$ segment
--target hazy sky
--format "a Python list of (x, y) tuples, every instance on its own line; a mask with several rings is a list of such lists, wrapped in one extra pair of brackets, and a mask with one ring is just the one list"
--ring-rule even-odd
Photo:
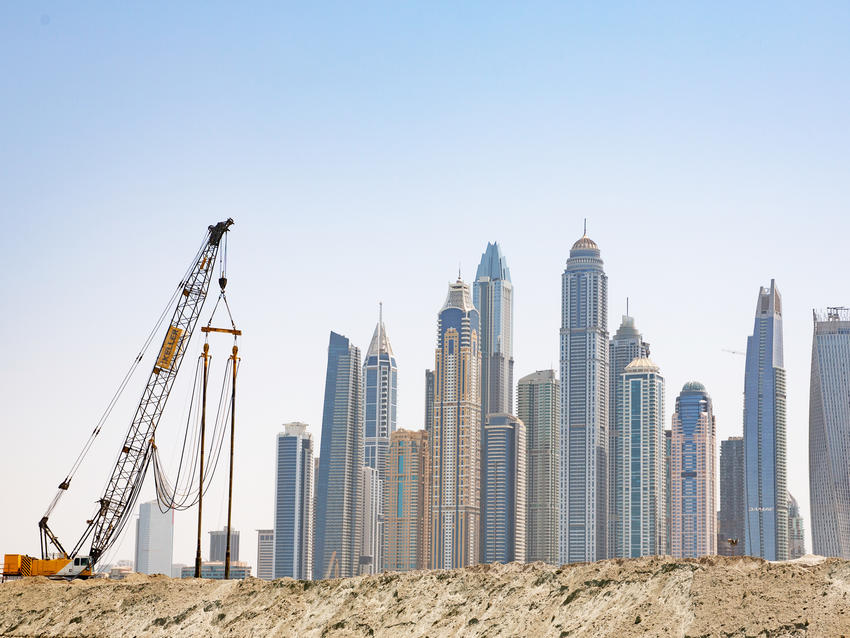
[[(433, 365), (437, 313), (458, 270), (470, 281), (488, 240), (501, 242), (516, 289), (515, 376), (558, 365), (560, 279), (570, 247), (588, 218), (588, 234), (599, 243), (609, 278), (609, 331), (616, 331), (628, 295), (633, 315), (667, 381), (667, 427), (678, 390), (690, 378), (704, 382), (714, 399), (719, 439), (741, 432), (744, 358), (721, 350), (745, 350), (759, 289), (774, 277), (783, 296), (788, 397), (788, 471), (790, 488), (808, 518), (808, 402), (812, 308), (850, 304), (847, 264), (850, 184), (850, 3), (830, 3), (476, 3), (135, 3), (0, 3), (0, 271), (2, 344), (0, 454), (0, 552), (38, 552), (37, 522), (195, 251), (207, 225), (232, 216), (228, 298), (243, 331), (238, 413), (234, 526), (242, 532), (242, 558), (256, 562), (256, 529), (272, 526), (275, 435), (288, 420), (309, 422), (318, 449), (329, 330), (340, 331), (366, 350), (383, 300), (385, 322), (399, 365), (399, 427), (423, 426), (424, 369)], [(103, 489), (152, 363), (149, 356), (51, 521), (64, 544), (73, 546)], [(166, 462), (176, 461), (173, 442), (182, 435), (192, 364), (201, 346), (195, 338), (157, 437)], [(194, 560), (194, 511), (176, 516), (175, 563)], [(225, 474), (221, 471), (205, 506), (205, 529), (225, 522)], [(110, 559), (133, 558), (133, 524)], [(229, 342), (216, 340), (213, 377), (219, 380)]]

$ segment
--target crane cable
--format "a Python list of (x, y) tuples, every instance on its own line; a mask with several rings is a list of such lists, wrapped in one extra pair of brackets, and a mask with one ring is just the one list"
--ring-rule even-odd
[(65, 478), (60, 484), (57, 493), (49, 505), (43, 518), (47, 519), (55, 508), (64, 492), (68, 490), (72, 479), (88, 454), (93, 444), (123, 393), (163, 323), (168, 315), (171, 308), (183, 289), (186, 281), (204, 249), (205, 243), (196, 254), (162, 311), (153, 328), (152, 328), (115, 392), (108, 403), (106, 408), (97, 422), (89, 438)]

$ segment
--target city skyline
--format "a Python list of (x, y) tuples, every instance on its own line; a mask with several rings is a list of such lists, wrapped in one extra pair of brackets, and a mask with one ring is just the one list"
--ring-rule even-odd
[[(2, 451), (40, 449), (44, 470), (37, 472), (17, 454), (9, 454), (1, 478), (27, 477), (28, 495), (4, 491), (0, 505), (15, 515), (0, 533), (0, 550), (38, 553), (37, 525), (70, 457), (77, 454), (181, 273), (199, 230), (232, 215), (228, 295), (242, 338), (232, 527), (245, 531), (242, 554), (253, 561), (254, 529), (271, 527), (274, 473), (269, 444), (283, 421), (307, 421), (316, 444), (320, 441), (327, 330), (335, 329), (366, 346), (380, 301), (404, 372), (399, 384), (398, 427), (420, 428), (423, 416), (422, 370), (433, 366), (434, 309), (459, 265), (470, 282), (485, 244), (497, 241), (509, 258), (515, 296), (515, 378), (558, 365), (559, 276), (584, 219), (605, 257), (611, 318), (629, 312), (646, 335), (671, 389), (697, 377), (711, 390), (720, 440), (740, 434), (744, 365), (742, 352), (752, 325), (752, 297), (758, 286), (775, 277), (784, 295), (785, 366), (788, 374), (788, 487), (809, 522), (808, 423), (812, 308), (846, 305), (839, 276), (850, 222), (846, 214), (850, 99), (846, 4), (824, 3), (817, 9), (789, 5), (620, 7), (612, 12), (586, 6), (468, 6), (454, 14), (387, 5), (384, 20), (348, 7), (265, 7), (249, 14), (234, 7), (76, 6), (7, 4), (0, 8), (3, 58), (16, 61), (5, 103), (0, 197), (7, 214), (0, 256), (9, 311), (0, 320), (10, 363), (0, 369), (11, 425)], [(140, 390), (132, 383), (109, 423), (51, 521), (66, 545), (80, 533)], [(187, 387), (179, 379), (156, 442), (169, 469)], [(204, 502), (204, 530), (225, 525), (226, 477), (218, 473)], [(189, 563), (194, 555), (196, 515), (175, 512), (175, 561)], [(132, 532), (114, 546), (114, 559), (133, 558)], [(819, 247), (816, 259), (796, 259), (803, 236)], [(211, 336), (214, 375), (226, 357)], [(194, 338), (186, 362), (198, 353)], [(147, 484), (139, 500), (154, 497)], [(234, 46), (218, 46), (226, 33)]]

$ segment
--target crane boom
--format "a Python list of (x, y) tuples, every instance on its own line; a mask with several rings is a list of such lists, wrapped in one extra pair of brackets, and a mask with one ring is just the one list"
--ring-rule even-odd
[(79, 552), (86, 538), (92, 534), (92, 543), (89, 555), (93, 566), (116, 539), (135, 503), (151, 458), (153, 437), (206, 298), (220, 242), (224, 234), (233, 223), (232, 218), (210, 227), (195, 263), (186, 279), (160, 350), (103, 496), (99, 501), (100, 509), (71, 554), (71, 559)]

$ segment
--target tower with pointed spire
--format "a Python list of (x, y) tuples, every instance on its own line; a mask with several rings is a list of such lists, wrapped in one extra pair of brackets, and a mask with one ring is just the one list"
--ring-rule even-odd
[(573, 244), (562, 278), (562, 299), (560, 339), (560, 427), (561, 431), (560, 484), (560, 563), (596, 561), (607, 557), (607, 523), (608, 379), (607, 280), (598, 245), (585, 234)]
[(473, 302), (480, 315), (481, 325), (481, 414), (485, 422), (488, 414), (503, 413), (513, 414), (513, 288), (507, 263), (498, 243), (488, 243), (477, 270), (473, 291)]
[(379, 319), (374, 331), (363, 365), (364, 393), (364, 430), (365, 452), (364, 465), (377, 470), (382, 481), (386, 478), (386, 457), (389, 446), (390, 435), (396, 430), (397, 420), (397, 365), (382, 317), (382, 304), (379, 304)]

